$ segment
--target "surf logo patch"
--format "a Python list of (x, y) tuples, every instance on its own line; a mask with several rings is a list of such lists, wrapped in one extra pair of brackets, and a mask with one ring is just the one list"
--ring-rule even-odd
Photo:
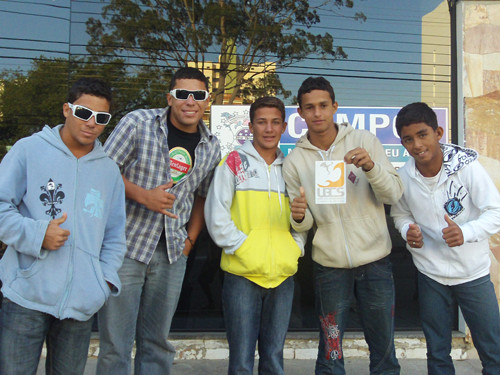
[(61, 189), (63, 184), (57, 184), (50, 178), (46, 185), (39, 186), (43, 193), (38, 197), (44, 206), (49, 208), (44, 212), (55, 220), (56, 216), (63, 211), (55, 205), (61, 205), (65, 196), (64, 192)]
[(447, 196), (447, 200), (444, 204), (444, 208), (449, 217), (453, 219), (459, 215), (464, 209), (463, 202), (464, 198), (469, 194), (465, 187), (456, 183), (452, 180), (450, 183), (448, 188), (446, 192)]
[(236, 178), (236, 184), (238, 185), (248, 179), (253, 177), (257, 175), (257, 170), (249, 170), (250, 164), (247, 157), (244, 155), (240, 154), (236, 151), (232, 151), (227, 157), (225, 163)]
[(87, 194), (84, 202), (85, 206), (83, 212), (87, 213), (92, 217), (103, 218), (104, 202), (101, 197), (101, 192), (97, 190), (92, 188)]

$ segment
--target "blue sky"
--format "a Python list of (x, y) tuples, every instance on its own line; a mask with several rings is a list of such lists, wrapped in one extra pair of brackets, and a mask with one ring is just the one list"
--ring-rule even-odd
[[(333, 83), (340, 106), (401, 106), (411, 101), (420, 100), (420, 87), (419, 76), (420, 70), (421, 22), (422, 16), (436, 8), (443, 1), (439, 0), (355, 0), (353, 10), (331, 8), (320, 12), (321, 22), (317, 29), (321, 33), (328, 32), (334, 36), (336, 45), (342, 45), (349, 58), (344, 61), (322, 61), (309, 59), (279, 72), (286, 89), (295, 94), (300, 83), (309, 75), (324, 75)], [(69, 52), (75, 54), (83, 52), (86, 41), (85, 22), (88, 16), (98, 17), (103, 2), (99, 0), (89, 1), (73, 1), (70, 8), (70, 0), (43, 0), (39, 1), (17, 0), (0, 0), (0, 69), (29, 69), (31, 58), (43, 55), (47, 57), (67, 57)], [(348, 17), (359, 10), (367, 16), (366, 22), (356, 21)], [(443, 27), (450, 20), (442, 19)]]

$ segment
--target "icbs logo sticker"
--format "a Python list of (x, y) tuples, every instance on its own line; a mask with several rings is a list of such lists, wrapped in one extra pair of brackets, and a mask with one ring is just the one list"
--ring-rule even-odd
[(315, 166), (315, 200), (316, 204), (345, 204), (346, 202), (345, 165), (344, 161), (316, 161)]

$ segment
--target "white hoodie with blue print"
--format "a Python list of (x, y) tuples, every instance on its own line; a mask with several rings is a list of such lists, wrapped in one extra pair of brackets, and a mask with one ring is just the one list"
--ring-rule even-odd
[[(473, 150), (449, 144), (442, 144), (443, 158), (443, 169), (433, 190), (423, 181), (423, 177), (418, 174), (413, 157), (398, 171), (405, 186), (404, 195), (399, 202), (392, 206), (391, 213), (396, 226), (404, 239), (411, 223), (417, 223), (422, 230), (424, 246), (420, 248), (413, 248), (407, 244), (408, 249), (418, 270), (432, 279), (444, 285), (456, 285), (477, 279), (488, 274), (490, 265), (490, 252), (488, 238), (500, 230), (500, 194), (489, 176), (477, 159), (479, 155)], [(464, 238), (464, 244), (457, 247), (449, 247), (442, 237), (442, 229), (448, 226), (445, 220), (445, 214), (461, 227)]]
[[(96, 140), (92, 151), (78, 160), (61, 140), (60, 125), (52, 129), (46, 125), (42, 131), (17, 142), (7, 154), (0, 165), (0, 240), (9, 245), (0, 263), (0, 278), (3, 284), (2, 291), (4, 297), (26, 308), (50, 314), (60, 319), (71, 318), (83, 321), (89, 319), (104, 303), (111, 293), (118, 294), (121, 286), (117, 271), (121, 266), (126, 249), (124, 230), (125, 226), (125, 201), (123, 181), (117, 165), (105, 154), (100, 142)], [(52, 219), (61, 217), (63, 213), (67, 213), (67, 220), (59, 226), (70, 231), (70, 237), (60, 249), (51, 251), (41, 248), (48, 224)], [(112, 291), (106, 282), (114, 286)]]

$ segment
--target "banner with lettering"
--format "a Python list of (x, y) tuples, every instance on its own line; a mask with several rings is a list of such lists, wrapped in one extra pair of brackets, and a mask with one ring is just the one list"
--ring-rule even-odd
[[(401, 144), (395, 128), (395, 120), (400, 107), (339, 107), (334, 117), (336, 123), (349, 122), (354, 128), (367, 130), (376, 135), (384, 146), (388, 157), (395, 167), (400, 167), (408, 160), (409, 155)], [(248, 127), (249, 119), (249, 105), (212, 105), (211, 110), (211, 129), (221, 142), (223, 156), (236, 147), (252, 137)], [(297, 106), (286, 106), (286, 114), (287, 128), (281, 138), (280, 147), (286, 156), (294, 148), (297, 141), (307, 130), (307, 125), (297, 112)], [(433, 108), (438, 118), (438, 124), (445, 130), (441, 142), (448, 142), (449, 137), (448, 108)]]

